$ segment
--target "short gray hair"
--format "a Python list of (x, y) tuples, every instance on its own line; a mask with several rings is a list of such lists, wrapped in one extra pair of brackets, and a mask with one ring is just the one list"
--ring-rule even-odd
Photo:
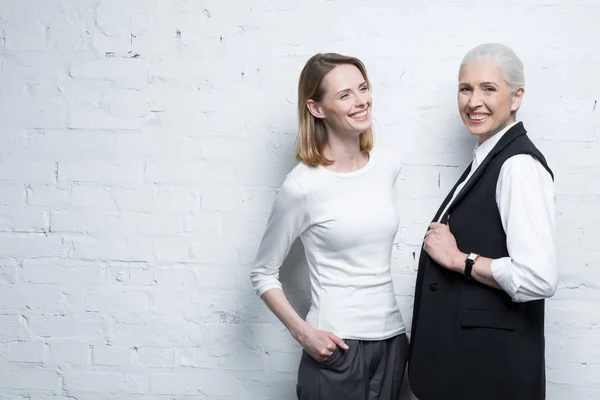
[(505, 80), (514, 93), (521, 87), (525, 86), (523, 67), (523, 63), (512, 49), (500, 43), (487, 43), (478, 46), (472, 49), (466, 54), (461, 63), (459, 69), (459, 77), (464, 66), (471, 62), (485, 60), (492, 61), (502, 72)]

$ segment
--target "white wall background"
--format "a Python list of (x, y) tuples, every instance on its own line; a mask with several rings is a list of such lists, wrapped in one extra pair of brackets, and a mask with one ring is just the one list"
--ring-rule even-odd
[[(455, 106), (457, 64), (468, 49), (483, 42), (498, 41), (514, 47), (526, 65), (527, 92), (520, 116), (556, 173), (560, 289), (547, 306), (547, 365), (549, 400), (600, 399), (600, 105), (600, 2), (593, 0), (418, 1), (250, 0), (0, 0), (0, 400), (133, 400), (293, 400), (299, 348), (252, 291), (247, 276), (276, 190), (294, 163), (296, 84), (303, 63), (317, 51), (335, 51), (363, 58), (373, 81), (379, 145), (393, 146), (405, 162), (398, 187), (401, 224), (393, 257), (396, 290), (406, 321), (410, 322), (417, 253), (427, 223), (471, 156), (472, 140), (462, 127)], [(290, 297), (299, 310), (306, 311), (306, 278), (299, 245), (282, 271)]]

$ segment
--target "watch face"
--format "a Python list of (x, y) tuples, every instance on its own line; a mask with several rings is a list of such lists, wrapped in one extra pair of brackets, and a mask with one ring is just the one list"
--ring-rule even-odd
[(467, 258), (472, 261), (477, 260), (475, 259), (479, 256), (478, 255), (474, 253), (470, 253), (472, 254), (469, 254)]

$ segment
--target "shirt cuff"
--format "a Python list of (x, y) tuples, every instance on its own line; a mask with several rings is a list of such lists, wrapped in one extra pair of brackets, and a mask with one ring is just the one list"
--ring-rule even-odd
[(266, 292), (271, 289), (282, 289), (282, 286), (280, 282), (272, 282), (274, 283), (269, 283), (256, 289), (256, 294), (257, 292), (258, 297), (260, 297)]
[(499, 286), (516, 302), (520, 300), (517, 297), (517, 292), (520, 286), (511, 272), (512, 266), (512, 261), (510, 257), (501, 258), (492, 260), (490, 268), (492, 276)]

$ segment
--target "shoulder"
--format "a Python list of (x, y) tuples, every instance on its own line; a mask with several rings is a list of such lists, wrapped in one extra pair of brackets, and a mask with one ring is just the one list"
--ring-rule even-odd
[(278, 196), (286, 199), (298, 201), (305, 197), (306, 193), (304, 187), (301, 183), (302, 178), (302, 174), (298, 173), (298, 164), (293, 170), (288, 173), (278, 192)]
[(300, 162), (286, 175), (286, 177), (280, 189), (287, 195), (297, 197), (305, 196), (316, 187), (318, 187), (320, 182), (327, 178), (328, 175), (323, 173), (322, 169), (318, 167), (312, 167)]
[(540, 185), (549, 188), (553, 186), (553, 181), (552, 177), (546, 168), (533, 156), (529, 154), (519, 154), (511, 157), (506, 160), (501, 167), (498, 184), (503, 186), (507, 183), (512, 186), (516, 185), (536, 187)]
[(324, 187), (329, 186), (333, 184), (331, 174), (327, 173), (325, 169), (321, 167), (312, 167), (300, 162), (289, 172), (285, 181), (289, 181), (288, 185), (296, 185), (302, 188), (305, 194), (309, 194), (320, 191)]
[(526, 174), (545, 175), (549, 175), (548, 171), (544, 167), (535, 157), (529, 154), (518, 154), (513, 156), (512, 156), (505, 161), (502, 166), (502, 174), (510, 174), (516, 177), (520, 175)]

